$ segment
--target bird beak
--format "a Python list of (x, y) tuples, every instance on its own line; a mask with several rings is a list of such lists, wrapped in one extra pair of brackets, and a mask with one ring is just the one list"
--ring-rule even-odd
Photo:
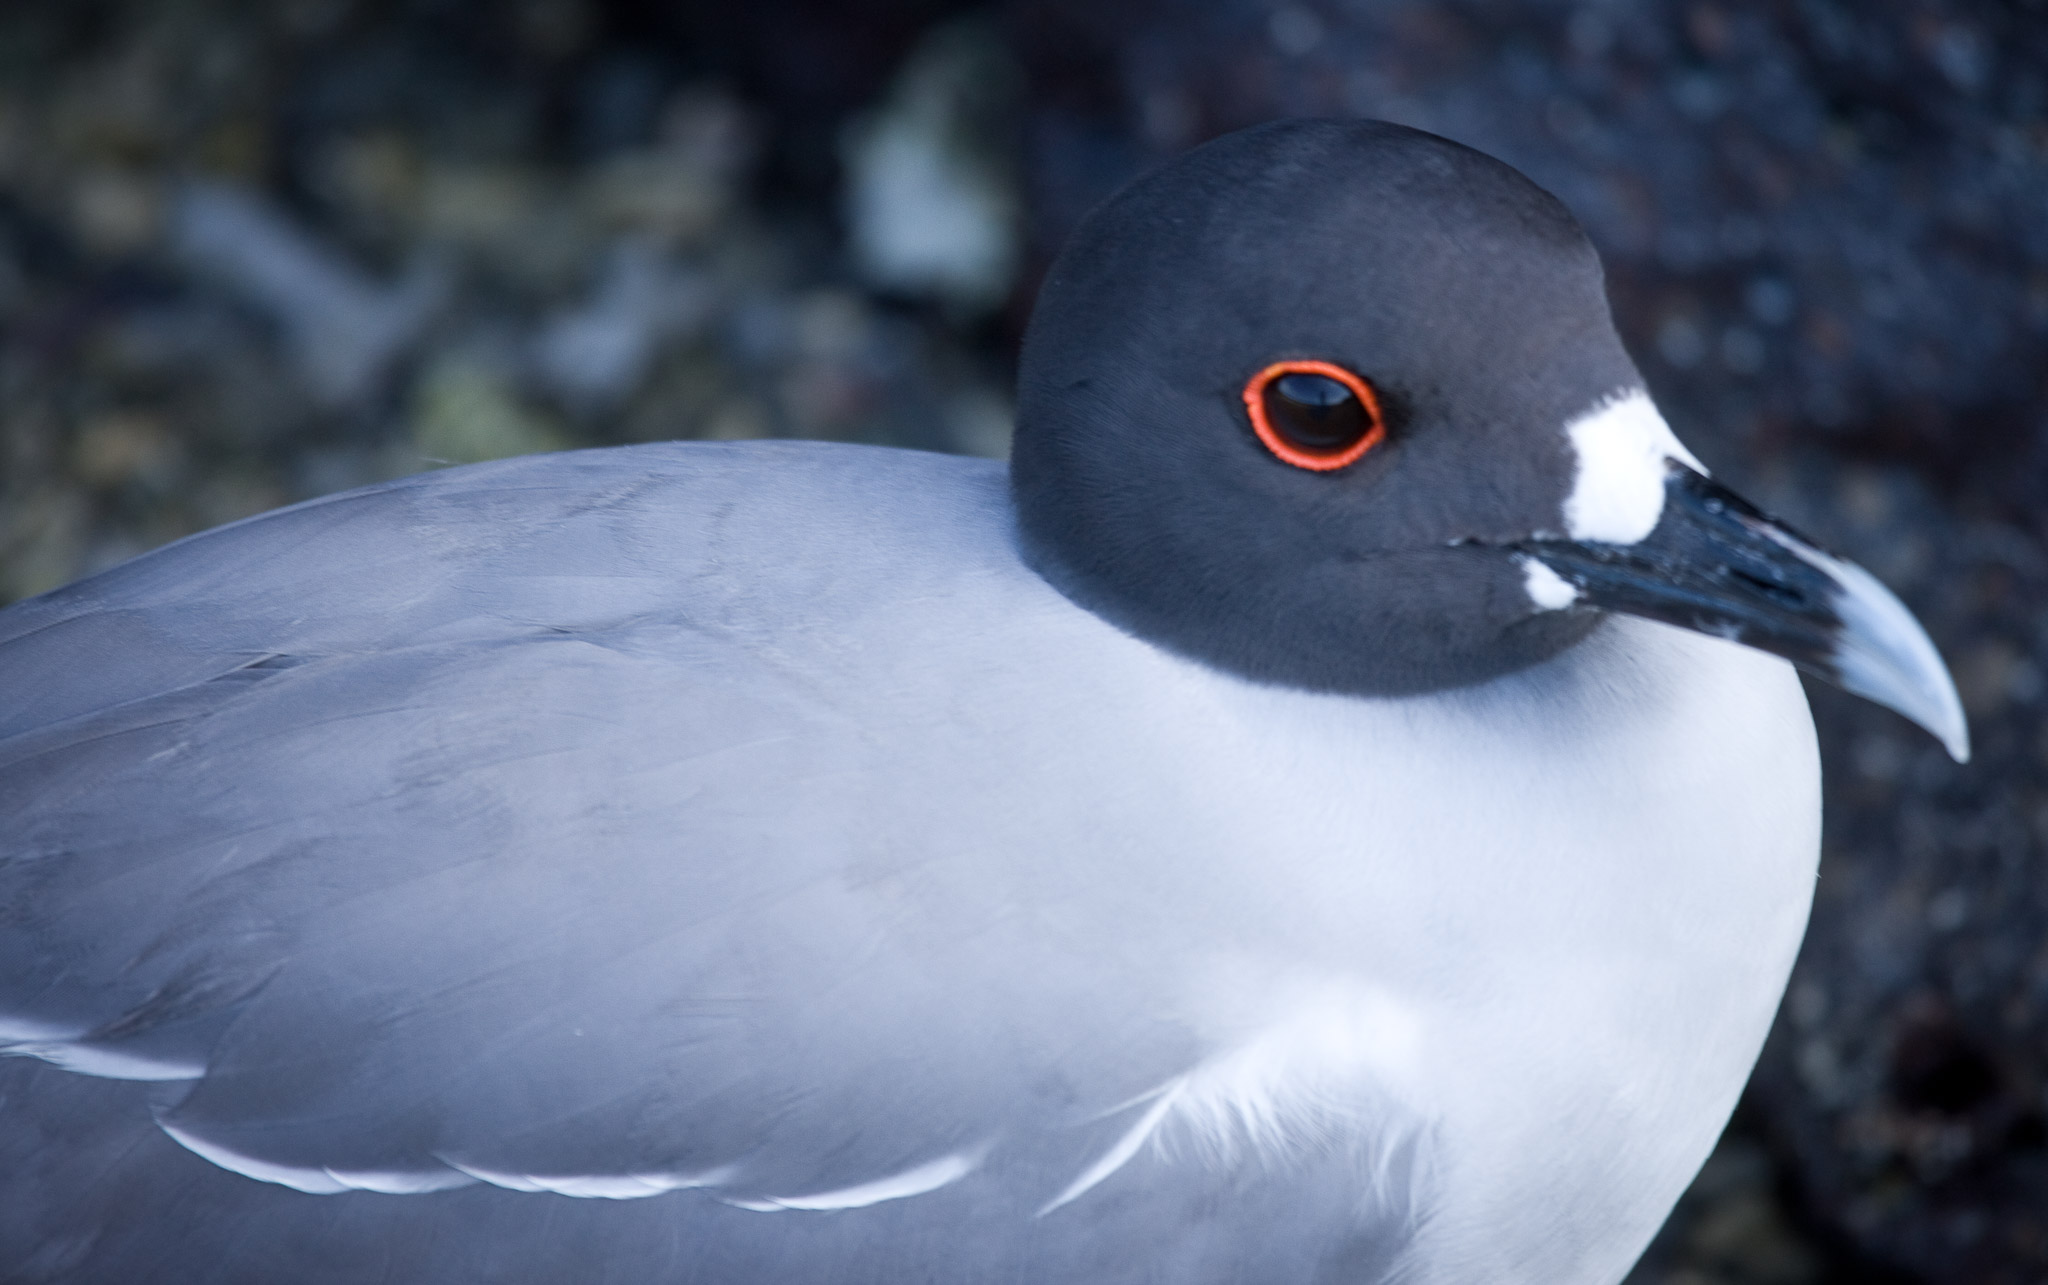
[(1958, 763), (1969, 758), (1968, 730), (1952, 678), (1925, 631), (1897, 598), (1862, 568), (1832, 556), (1713, 480), (1674, 460), (1668, 462), (1664, 508), (1652, 533), (1634, 544), (1538, 539), (1516, 544), (1516, 551), (1540, 561), (1578, 591), (1573, 605), (1627, 613), (1730, 639), (1788, 659), (1810, 674), (1897, 711), (1938, 738)]

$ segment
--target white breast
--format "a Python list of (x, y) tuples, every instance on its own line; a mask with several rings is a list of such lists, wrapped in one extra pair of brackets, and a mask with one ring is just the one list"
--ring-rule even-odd
[(1217, 789), (1259, 797), (1244, 830), (1215, 838), (1255, 854), (1247, 865), (1182, 861), (1178, 895), (1197, 907), (1224, 900), (1240, 907), (1229, 944), (1186, 973), (1185, 1006), (1220, 1052), (1163, 1094), (1149, 1129), (1158, 1146), (1215, 1162), (1324, 1136), (1351, 1116), (1382, 1135), (1425, 1134), (1437, 1197), (1416, 1249), (1439, 1279), (1618, 1280), (1710, 1150), (1758, 1053), (1803, 931), (1818, 853), (1818, 764), (1806, 701), (1788, 664), (1720, 641), (1622, 617), (1561, 660), (1481, 689), (1403, 701), (1340, 701), (1215, 679), (1193, 724), (1213, 726)]

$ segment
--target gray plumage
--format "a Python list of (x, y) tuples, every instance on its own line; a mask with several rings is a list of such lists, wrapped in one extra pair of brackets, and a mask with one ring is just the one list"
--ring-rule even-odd
[[(1282, 1013), (1285, 995), (1204, 1009), (1187, 984), (1375, 955), (1375, 867), (1406, 897), (1414, 805), (1383, 799), (1369, 827), (1331, 825), (1328, 777), (1400, 779), (1396, 765), (1319, 758), (1312, 727), (1261, 727), (1269, 705), (1316, 700), (1221, 678), (1118, 633), (1053, 593), (1015, 559), (999, 467), (911, 454), (794, 446), (645, 448), (483, 465), (312, 504), (185, 542), (6, 615), (7, 722), (4, 1001), (11, 1032), (86, 1070), (162, 1079), (146, 1090), (10, 1063), (9, 1113), (51, 1111), (48, 1132), (9, 1130), (6, 1172), (41, 1176), (5, 1216), (12, 1273), (50, 1280), (133, 1280), (143, 1264), (218, 1263), (217, 1279), (587, 1280), (1362, 1280), (1401, 1251), (1438, 1197), (1413, 1161), (1430, 1116), (1366, 1083), (1327, 1120), (1199, 1122), (1065, 1208), (1034, 1216), (1130, 1129), (1152, 1094)], [(576, 1178), (728, 1176), (709, 1189), (620, 1201), (494, 1190), (310, 1196), (211, 1168), (149, 1127), (145, 1098), (179, 1135), (295, 1177), (425, 1187), (479, 1172), (573, 1187)], [(953, 1154), (986, 1155), (980, 1169), (944, 1190), (843, 1213), (763, 1213), (727, 1206), (852, 1188)], [(1350, 870), (1361, 904), (1302, 914), (1304, 887)], [(1654, 681), (1625, 664), (1603, 677), (1566, 664), (1534, 681), (1582, 686)], [(1737, 955), (1766, 940), (1781, 967), (1797, 928), (1782, 917), (1726, 947)], [(1560, 751), (1593, 731), (1529, 719), (1511, 727)], [(1812, 782), (1810, 742), (1757, 765)], [(1762, 1026), (1749, 1019), (1734, 1051), (1688, 1050), (1746, 1066)], [(1366, 722), (1415, 720), (1400, 704), (1357, 703)], [(1439, 950), (1469, 951), (1449, 922), (1428, 927)]]
[[(1109, 203), (1050, 274), (1024, 362), (1017, 477), (1000, 464), (819, 444), (659, 445), (456, 468), (310, 503), (192, 538), (0, 614), (0, 1050), (0, 1257), (0, 1279), (25, 1282), (980, 1283), (1370, 1285), (1619, 1280), (1708, 1152), (1760, 1046), (1802, 932), (1818, 848), (1818, 764), (1794, 661), (1908, 712), (1965, 751), (1961, 714), (1939, 657), (1895, 598), (1705, 478), (1644, 395), (1605, 318), (1594, 260), (1559, 207), (1503, 165), (1394, 126), (1294, 122), (1220, 140)], [(1308, 353), (1369, 379), (1386, 403), (1385, 443), (1344, 469), (1303, 469), (1259, 444), (1238, 391), (1267, 363)], [(1321, 290), (1337, 249), (1360, 256), (1350, 283), (1408, 316), (1355, 325), (1333, 305), (1278, 324), (1259, 310)], [(1265, 229), (1190, 278), (1182, 251), (1231, 223)], [(1470, 324), (1492, 341), (1468, 382), (1432, 328)], [(1517, 284), (1491, 316), (1488, 266)]]

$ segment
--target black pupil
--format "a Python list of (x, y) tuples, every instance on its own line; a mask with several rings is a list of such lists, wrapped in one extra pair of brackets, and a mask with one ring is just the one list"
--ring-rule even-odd
[(1269, 425), (1289, 444), (1310, 454), (1338, 454), (1356, 444), (1372, 427), (1364, 407), (1348, 386), (1335, 379), (1315, 373), (1298, 372), (1285, 374), (1269, 382), (1263, 395)]

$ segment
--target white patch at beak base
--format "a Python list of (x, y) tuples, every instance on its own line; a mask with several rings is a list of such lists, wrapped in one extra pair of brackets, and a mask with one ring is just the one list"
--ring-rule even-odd
[(1579, 595), (1578, 589), (1556, 573), (1551, 567), (1534, 557), (1522, 556), (1519, 560), (1523, 566), (1525, 591), (1534, 605), (1541, 610), (1548, 611), (1562, 610), (1576, 601)]
[(1666, 460), (1676, 460), (1705, 475), (1706, 471), (1676, 437), (1645, 391), (1630, 388), (1607, 397), (1565, 428), (1576, 454), (1577, 469), (1572, 490), (1563, 507), (1568, 533), (1574, 540), (1632, 544), (1651, 534), (1661, 516), (1667, 478)]

